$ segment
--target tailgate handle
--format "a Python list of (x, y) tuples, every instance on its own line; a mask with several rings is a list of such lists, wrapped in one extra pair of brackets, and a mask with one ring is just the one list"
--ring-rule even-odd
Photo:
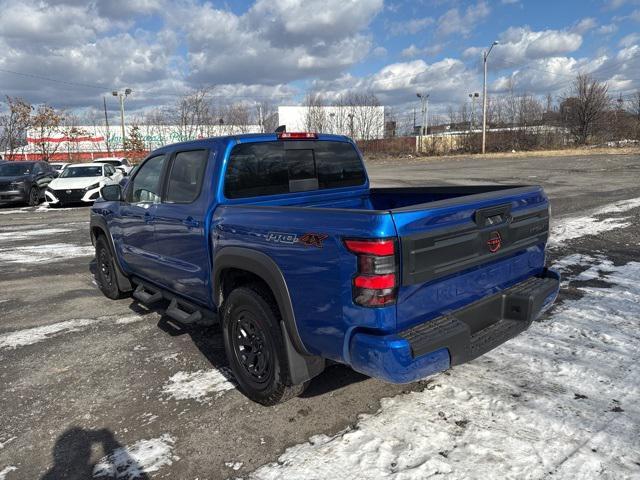
[(505, 204), (476, 210), (474, 214), (474, 222), (481, 228), (489, 226), (494, 226), (510, 222), (511, 220), (511, 204)]

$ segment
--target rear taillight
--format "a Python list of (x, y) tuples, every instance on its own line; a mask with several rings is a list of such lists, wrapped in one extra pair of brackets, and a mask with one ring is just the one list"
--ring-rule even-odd
[(377, 307), (386, 306), (395, 302), (397, 293), (397, 280), (396, 243), (394, 239), (348, 239), (344, 241), (346, 248), (357, 256), (358, 273), (353, 277), (353, 299), (356, 304), (369, 307)]

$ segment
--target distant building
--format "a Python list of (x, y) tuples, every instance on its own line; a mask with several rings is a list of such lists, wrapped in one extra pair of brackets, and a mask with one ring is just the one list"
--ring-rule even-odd
[(287, 131), (313, 131), (323, 133), (330, 133), (349, 136), (357, 140), (364, 140), (384, 138), (385, 134), (384, 106), (368, 106), (278, 106), (278, 124), (286, 126)]
[[(44, 138), (35, 128), (27, 131), (26, 145), (16, 150), (14, 157), (18, 159), (41, 159), (43, 150), (51, 152), (49, 160), (56, 160), (71, 159), (82, 160), (95, 158), (106, 155), (130, 155), (130, 151), (125, 152), (122, 148), (122, 133), (120, 125), (107, 127), (101, 126), (63, 126), (49, 133)], [(262, 131), (260, 125), (219, 125), (192, 125), (188, 126), (168, 125), (127, 125), (125, 131), (128, 141), (142, 148), (142, 152), (153, 150), (168, 144), (210, 137), (246, 133), (258, 133)], [(46, 144), (44, 150), (42, 143)]]

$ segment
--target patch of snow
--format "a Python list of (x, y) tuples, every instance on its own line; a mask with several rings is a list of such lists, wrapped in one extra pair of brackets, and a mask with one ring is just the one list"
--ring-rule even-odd
[(59, 334), (78, 331), (92, 324), (97, 323), (97, 320), (89, 319), (74, 319), (43, 326), (25, 329), (17, 331), (0, 334), (0, 349), (15, 349), (15, 348), (34, 344)]
[(8, 210), (0, 209), (0, 215), (16, 214), (25, 213), (29, 213), (30, 211), (31, 210), (27, 207), (23, 207), (25, 208), (16, 209), (12, 209)]
[(4, 468), (0, 471), (0, 480), (5, 480), (7, 476), (10, 472), (18, 470), (17, 469), (17, 467), (11, 465)]
[(610, 288), (579, 287), (584, 296), (576, 300), (568, 300), (542, 322), (535, 322), (528, 331), (478, 359), (434, 377), (425, 390), (382, 400), (380, 410), (372, 415), (362, 415), (355, 428), (349, 428), (332, 437), (321, 435), (310, 438), (309, 442), (289, 448), (278, 460), (255, 471), (248, 478), (266, 480), (293, 478), (317, 479), (334, 478), (365, 479), (424, 479), (432, 476), (452, 478), (542, 478), (548, 476), (564, 479), (612, 478), (640, 478), (640, 408), (637, 403), (640, 393), (640, 333), (637, 320), (640, 316), (640, 263), (633, 262), (617, 267), (607, 260), (595, 259), (590, 268), (611, 284)]
[(239, 470), (243, 465), (243, 462), (225, 462), (225, 466), (234, 470), (235, 471)]
[(36, 264), (53, 262), (67, 260), (71, 258), (93, 256), (95, 252), (93, 246), (82, 246), (65, 243), (57, 243), (55, 244), (28, 246), (0, 249), (0, 264)]
[(17, 438), (16, 436), (12, 436), (14, 437), (10, 437), (5, 440), (0, 441), (0, 449), (2, 449), (11, 442)]
[(38, 212), (56, 212), (68, 210), (77, 210), (77, 208), (75, 207), (71, 207), (63, 208), (59, 207), (51, 208), (50, 204), (47, 202), (43, 202), (38, 208), (33, 211)]
[(135, 323), (144, 320), (144, 318), (138, 315), (131, 315), (133, 316), (128, 316), (116, 319), (115, 323), (121, 325)]
[(235, 386), (230, 379), (233, 378), (230, 369), (223, 367), (219, 369), (201, 370), (192, 373), (184, 372), (179, 372), (170, 377), (163, 387), (163, 393), (176, 400), (182, 400), (193, 399), (202, 403), (211, 394), (218, 396), (222, 395), (225, 391), (232, 390)]
[(166, 433), (157, 438), (146, 440), (141, 440), (129, 446), (116, 449), (113, 453), (101, 459), (94, 468), (93, 478), (133, 479), (142, 477), (147, 478), (145, 474), (159, 471), (161, 467), (169, 465), (180, 459), (173, 452), (175, 439)]
[(640, 198), (633, 198), (606, 205), (592, 212), (591, 215), (558, 219), (557, 224), (551, 228), (549, 243), (550, 246), (557, 246), (565, 241), (581, 237), (587, 235), (596, 235), (608, 231), (621, 228), (625, 228), (631, 225), (630, 217), (597, 218), (600, 216), (615, 213), (623, 213), (635, 208), (640, 207)]
[(4, 241), (9, 240), (14, 241), (23, 240), (40, 237), (46, 237), (46, 236), (60, 233), (64, 233), (72, 231), (71, 229), (57, 228), (49, 228), (43, 229), (20, 230), (4, 232), (0, 233), (0, 241)]
[(557, 260), (552, 264), (551, 268), (561, 273), (567, 270), (568, 268), (576, 266), (589, 266), (594, 260), (593, 256), (577, 253), (576, 254), (572, 254)]

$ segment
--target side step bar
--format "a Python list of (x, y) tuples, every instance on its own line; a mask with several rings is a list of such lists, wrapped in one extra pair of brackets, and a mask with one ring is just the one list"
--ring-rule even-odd
[(168, 291), (160, 289), (137, 278), (131, 280), (137, 285), (133, 294), (134, 298), (144, 304), (150, 306), (164, 299), (170, 302), (164, 313), (171, 318), (183, 324), (214, 325), (217, 321), (217, 314), (205, 308), (198, 306), (179, 297)]
[(142, 283), (139, 283), (133, 293), (133, 297), (146, 305), (150, 305), (156, 303), (161, 300), (163, 296), (161, 292), (157, 290), (154, 291), (150, 288)]
[(191, 312), (184, 309), (185, 307), (184, 303), (179, 303), (175, 296), (170, 302), (169, 306), (165, 313), (172, 318), (184, 324), (202, 323), (203, 317), (202, 313), (196, 308), (192, 309), (188, 307)]

